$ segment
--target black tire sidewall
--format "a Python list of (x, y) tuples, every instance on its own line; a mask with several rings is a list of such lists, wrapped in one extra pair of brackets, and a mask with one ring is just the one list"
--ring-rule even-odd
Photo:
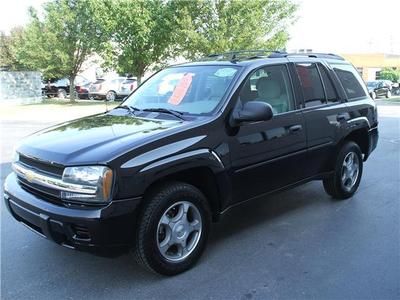
[[(144, 243), (141, 245), (146, 262), (151, 269), (156, 272), (165, 275), (174, 275), (185, 271), (195, 264), (200, 257), (206, 246), (210, 228), (211, 216), (207, 202), (203, 194), (196, 188), (190, 185), (181, 183), (177, 183), (169, 185), (164, 188), (160, 189), (160, 193), (155, 193), (150, 200), (156, 202), (156, 205), (151, 205), (144, 209), (145, 213), (142, 215), (139, 227), (139, 233), (137, 237), (137, 243)], [(202, 220), (202, 233), (199, 241), (195, 249), (186, 259), (181, 262), (171, 262), (162, 256), (158, 249), (156, 237), (157, 235), (158, 223), (165, 211), (175, 203), (180, 201), (187, 201), (192, 203), (199, 210)], [(140, 226), (146, 226), (144, 230)], [(140, 236), (140, 230), (144, 233)], [(149, 216), (148, 220), (143, 219)], [(145, 211), (149, 209), (153, 211)]]
[[(351, 197), (357, 190), (359, 186), (362, 176), (363, 168), (363, 164), (362, 153), (359, 147), (356, 143), (352, 142), (347, 142), (343, 146), (339, 152), (335, 168), (334, 181), (334, 186), (336, 193), (339, 198), (345, 199)], [(343, 187), (341, 178), (342, 176), (342, 168), (343, 162), (346, 156), (350, 152), (354, 152), (357, 156), (359, 160), (359, 172), (358, 177), (356, 182), (350, 191), (346, 191)]]

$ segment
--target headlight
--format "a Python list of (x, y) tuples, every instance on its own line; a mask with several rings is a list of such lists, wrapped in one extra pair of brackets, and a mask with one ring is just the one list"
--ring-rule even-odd
[(96, 187), (96, 193), (82, 193), (62, 191), (61, 194), (61, 198), (65, 200), (71, 200), (91, 202), (105, 202), (110, 201), (111, 196), (111, 192), (113, 180), (113, 175), (112, 170), (107, 167), (103, 166), (81, 166), (77, 167), (66, 167), (63, 173), (62, 181), (66, 183), (76, 184), (78, 185)]

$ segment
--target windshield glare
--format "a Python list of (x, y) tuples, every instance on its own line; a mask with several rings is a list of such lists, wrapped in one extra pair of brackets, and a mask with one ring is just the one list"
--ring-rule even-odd
[(135, 107), (139, 109), (162, 108), (193, 114), (211, 113), (221, 101), (222, 98), (237, 72), (239, 68), (230, 66), (195, 66), (185, 67), (174, 67), (165, 69), (156, 74), (148, 80), (127, 99), (123, 104)]

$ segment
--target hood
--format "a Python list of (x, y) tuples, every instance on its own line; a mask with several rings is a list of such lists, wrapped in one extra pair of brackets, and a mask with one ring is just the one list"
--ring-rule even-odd
[(160, 133), (182, 125), (183, 121), (167, 120), (158, 120), (139, 118), (129, 115), (117, 115), (109, 113), (92, 116), (64, 123), (44, 130), (30, 136), (21, 143), (17, 150), (20, 154), (63, 165), (69, 165), (85, 163), (90, 164), (108, 161), (126, 151), (137, 147), (145, 143), (148, 139)]

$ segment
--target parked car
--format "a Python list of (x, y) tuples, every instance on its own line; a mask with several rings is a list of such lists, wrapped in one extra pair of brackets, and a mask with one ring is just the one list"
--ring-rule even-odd
[(394, 96), (399, 96), (400, 94), (400, 83), (398, 82), (393, 82), (392, 85), (391, 94)]
[[(42, 93), (44, 96), (51, 97), (55, 97), (63, 99), (69, 96), (70, 90), (70, 82), (68, 78), (63, 78), (59, 79), (51, 79), (42, 82)], [(79, 75), (75, 77), (74, 85), (77, 87), (82, 87), (86, 86), (90, 84), (90, 83), (91, 82), (84, 77)], [(75, 88), (77, 92), (78, 97), (80, 96), (79, 91)]]
[(139, 263), (149, 269), (164, 275), (178, 274), (192, 267), (205, 249), (210, 230), (211, 221), (217, 221), (230, 209), (250, 200), (258, 198), (314, 180), (322, 180), (325, 191), (333, 198), (338, 200), (351, 198), (359, 187), (365, 163), (377, 145), (378, 137), (377, 109), (357, 71), (341, 57), (330, 54), (291, 54), (277, 52), (267, 56), (244, 57), (228, 54), (219, 56), (213, 61), (206, 60), (169, 67), (155, 74), (131, 94), (121, 105), (110, 111), (68, 122), (46, 129), (23, 140), (17, 148), (12, 173), (5, 179), (4, 196), (6, 206), (14, 218), (40, 235), (66, 247), (86, 251), (97, 251), (101, 249), (132, 249)]
[(391, 98), (392, 84), (390, 81), (386, 80), (376, 80), (374, 81), (368, 81), (367, 84), (368, 91), (372, 99), (376, 99), (376, 97), (384, 96), (387, 98)]
[(129, 94), (122, 90), (122, 86), (128, 79), (124, 77), (117, 78), (106, 79), (100, 78), (90, 86), (89, 91), (89, 99), (104, 99), (108, 101), (112, 101), (120, 99)]
[(90, 82), (87, 82), (83, 83), (79, 84), (81, 85), (76, 85), (75, 87), (78, 99), (89, 99), (89, 90), (92, 83)]
[(125, 97), (127, 96), (134, 91), (137, 87), (137, 79), (135, 78), (127, 78), (126, 80), (122, 82), (121, 87), (119, 93), (119, 95)]
[(55, 97), (63, 99), (67, 97), (69, 95), (70, 85), (69, 79), (65, 78), (61, 78), (63, 79), (51, 79), (42, 82), (42, 92), (43, 96), (51, 97)]

